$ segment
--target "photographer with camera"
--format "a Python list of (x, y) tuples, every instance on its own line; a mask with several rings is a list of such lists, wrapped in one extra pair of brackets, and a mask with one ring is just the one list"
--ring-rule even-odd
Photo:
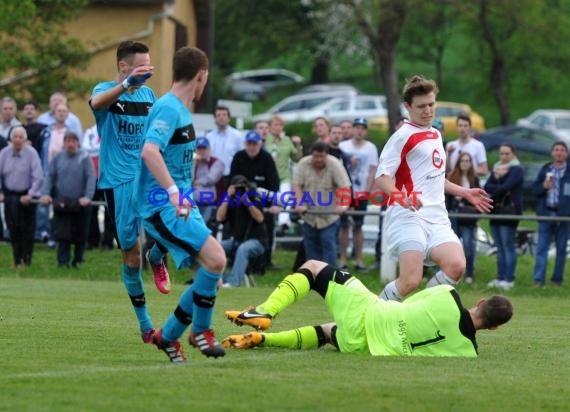
[(233, 256), (233, 265), (229, 276), (224, 278), (223, 288), (239, 287), (243, 280), (251, 259), (261, 256), (266, 250), (268, 239), (265, 223), (265, 218), (262, 208), (262, 199), (255, 191), (255, 185), (249, 182), (247, 178), (242, 175), (236, 175), (231, 180), (227, 192), (229, 199), (219, 205), (216, 214), (216, 219), (225, 225), (229, 225), (229, 233), (231, 237), (222, 241), (222, 246), (228, 256)]
[[(275, 162), (272, 157), (266, 150), (262, 150), (262, 138), (254, 129), (245, 134), (245, 145), (244, 149), (236, 153), (231, 164), (230, 175), (232, 177), (239, 175), (245, 176), (251, 183), (255, 183), (257, 189), (263, 189), (269, 193), (268, 199), (279, 192), (280, 182), (277, 168)], [(273, 249), (275, 218), (281, 211), (280, 207), (264, 199), (264, 206), (269, 208), (269, 211), (265, 213), (265, 223), (268, 236), (268, 246), (265, 252), (262, 264), (256, 266), (256, 273), (264, 273), (266, 268), (275, 268), (271, 261), (271, 253)]]

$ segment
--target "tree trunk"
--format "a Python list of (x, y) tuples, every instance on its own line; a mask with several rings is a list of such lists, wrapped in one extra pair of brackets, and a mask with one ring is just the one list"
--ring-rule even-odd
[(329, 83), (329, 60), (322, 58), (316, 61), (313, 66), (311, 72), (311, 84), (325, 83)]
[[(499, 49), (498, 43), (494, 36), (493, 28), (489, 19), (489, 0), (480, 0), (480, 6), (479, 19), (483, 32), (483, 37), (489, 46), (492, 58), (492, 63), (490, 71), (490, 80), (492, 91), (500, 113), (502, 125), (508, 125), (510, 121), (510, 112), (505, 91), (506, 87), (507, 71), (506, 64), (502, 53)], [(509, 30), (512, 33), (514, 29)], [(509, 34), (507, 38), (511, 36)]]
[(490, 74), (490, 80), (495, 100), (499, 109), (501, 122), (502, 125), (506, 125), (510, 124), (510, 112), (505, 91), (506, 78), (507, 74), (504, 60), (499, 56), (494, 56)]
[(400, 106), (400, 95), (398, 77), (395, 58), (395, 49), (385, 50), (379, 56), (378, 60), (380, 67), (380, 71), (382, 83), (387, 101), (389, 128), (391, 134), (394, 132), (398, 119), (401, 115)]

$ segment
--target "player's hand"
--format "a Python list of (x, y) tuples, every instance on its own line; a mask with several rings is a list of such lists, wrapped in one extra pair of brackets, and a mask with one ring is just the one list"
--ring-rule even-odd
[(122, 84), (123, 88), (128, 89), (132, 93), (137, 89), (141, 87), (153, 74), (153, 66), (139, 66), (134, 69), (128, 77), (124, 80)]
[(485, 190), (478, 188), (471, 188), (473, 189), (468, 189), (464, 198), (472, 204), (479, 212), (486, 213), (490, 213), (493, 208), (493, 201)]
[(185, 198), (180, 203), (180, 192), (178, 191), (169, 196), (170, 203), (175, 207), (176, 211), (176, 217), (183, 217), (185, 221), (187, 221), (191, 211), (192, 204)]
[(405, 208), (410, 210), (414, 212), (417, 212), (423, 205), (420, 199), (416, 196), (409, 196), (409, 195), (405, 198), (404, 198), (402, 206)]

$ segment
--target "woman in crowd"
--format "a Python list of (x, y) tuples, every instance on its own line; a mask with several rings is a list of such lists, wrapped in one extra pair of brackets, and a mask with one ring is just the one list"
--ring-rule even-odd
[[(523, 170), (517, 157), (515, 148), (511, 144), (503, 143), (499, 150), (500, 160), (494, 165), (493, 170), (485, 186), (485, 190), (490, 194), (494, 201), (492, 214), (517, 215), (522, 215), (523, 199), (522, 192), (524, 176)], [(518, 220), (509, 220), (491, 219), (491, 225), (492, 233), (497, 250), (497, 261), (498, 271), (497, 278), (489, 283), (488, 287), (497, 287), (508, 290), (514, 287), (516, 260), (516, 229), (518, 225)]]
[[(469, 284), (473, 283), (474, 264), (476, 255), (476, 241), (477, 219), (473, 218), (452, 218), (451, 222), (453, 230), (462, 241), (464, 251), (466, 258), (466, 263), (465, 282)], [(449, 181), (458, 185), (469, 188), (479, 188), (480, 186), (472, 161), (472, 156), (468, 153), (464, 152), (460, 156), (456, 165), (447, 177)], [(465, 199), (447, 195), (446, 200), (448, 211), (458, 213), (478, 213), (476, 208)]]

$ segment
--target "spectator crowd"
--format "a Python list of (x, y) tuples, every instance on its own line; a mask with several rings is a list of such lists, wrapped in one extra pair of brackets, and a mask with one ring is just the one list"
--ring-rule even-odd
[[(195, 198), (205, 222), (218, 236), (230, 260), (223, 285), (228, 288), (243, 285), (246, 276), (253, 272), (261, 273), (274, 267), (271, 259), (276, 237), (294, 234), (293, 227), (300, 219), (303, 239), (299, 248), (297, 262), (313, 259), (347, 268), (352, 258), (357, 271), (367, 271), (363, 258), (363, 221), (370, 199), (362, 194), (377, 191), (374, 181), (381, 149), (368, 139), (368, 123), (366, 118), (348, 119), (334, 125), (321, 116), (313, 121), (313, 138), (287, 135), (285, 122), (278, 116), (255, 123), (253, 129), (244, 133), (231, 126), (231, 114), (228, 107), (218, 106), (214, 111), (215, 128), (205, 135), (197, 138), (192, 172)], [(34, 241), (43, 241), (57, 249), (57, 264), (61, 267), (78, 267), (84, 260), (85, 250), (98, 247), (113, 248), (113, 235), (108, 225), (101, 234), (99, 227), (99, 208), (90, 206), (93, 200), (103, 200), (97, 184), (100, 139), (96, 125), (84, 131), (79, 118), (69, 110), (65, 96), (58, 92), (50, 97), (48, 111), (39, 115), (36, 102), (26, 101), (18, 114), (16, 101), (8, 96), (1, 100), (0, 127), (0, 198), (2, 214), (0, 221), (0, 237), (11, 242), (15, 267), (31, 265)], [(500, 147), (498, 163), (489, 166), (484, 145), (473, 136), (470, 117), (461, 114), (457, 119), (458, 139), (445, 143), (447, 179), (454, 184), (468, 188), (483, 188), (494, 201), (493, 214), (519, 215), (523, 213), (524, 201), (522, 192), (524, 175), (515, 147), (507, 142)], [(536, 212), (542, 216), (570, 216), (570, 171), (567, 166), (568, 148), (564, 142), (556, 142), (552, 148), (552, 161), (542, 167), (533, 186), (538, 205)], [(562, 285), (570, 225), (567, 221), (539, 221), (534, 276), (535, 288), (543, 287), (546, 281), (547, 259), (551, 241), (555, 243), (556, 254), (552, 285)], [(517, 220), (491, 219), (491, 229), (497, 252), (497, 276), (488, 286), (510, 289), (515, 286), (517, 255)], [(461, 241), (466, 257), (465, 282), (471, 285), (475, 281), (477, 228), (476, 208), (464, 199), (448, 195), (446, 199), (447, 210), (458, 214), (469, 213), (470, 217), (451, 219), (452, 228)], [(443, 123), (436, 118), (431, 126), (444, 138)], [(346, 189), (347, 202), (339, 204), (339, 189)], [(309, 196), (314, 202), (298, 203), (305, 196)], [(231, 199), (240, 200), (235, 208), (231, 206)], [(376, 260), (380, 260), (378, 244)]]

